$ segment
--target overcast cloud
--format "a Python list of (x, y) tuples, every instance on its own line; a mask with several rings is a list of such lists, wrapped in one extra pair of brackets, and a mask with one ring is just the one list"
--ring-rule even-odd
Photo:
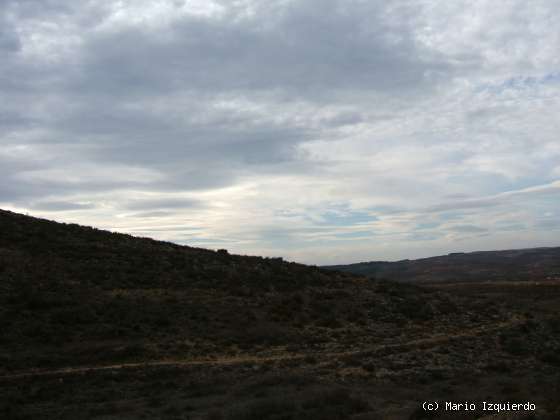
[(283, 256), (291, 260), (320, 264), (420, 257), (456, 251), (560, 245), (560, 3), (552, 0), (455, 1), (435, 0), (279, 0), (275, 1), (139, 0), (3, 0), (0, 8), (0, 207), (33, 215), (211, 248), (226, 248), (235, 253)]

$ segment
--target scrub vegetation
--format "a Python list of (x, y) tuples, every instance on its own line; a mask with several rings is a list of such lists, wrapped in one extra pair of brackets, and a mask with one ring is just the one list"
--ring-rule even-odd
[[(560, 301), (560, 287), (555, 279), (526, 282), (446, 282), (421, 287), (266, 258), (231, 255), (226, 250), (212, 251), (38, 219), (0, 210), (0, 418), (11, 419), (233, 419), (428, 419), (420, 407), (423, 400), (513, 402), (531, 401), (538, 407), (532, 418), (559, 419), (560, 318), (556, 310)], [(463, 418), (461, 414), (440, 412), (438, 418)]]

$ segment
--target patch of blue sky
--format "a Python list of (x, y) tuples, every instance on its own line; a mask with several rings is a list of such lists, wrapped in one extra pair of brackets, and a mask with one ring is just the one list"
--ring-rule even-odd
[(559, 230), (560, 228), (560, 218), (541, 218), (543, 219), (539, 219), (536, 223), (536, 227), (537, 229), (548, 230)]
[(543, 83), (560, 83), (560, 71), (556, 72), (550, 73), (541, 78), (543, 79)]
[(231, 243), (235, 241), (223, 239), (209, 238), (204, 238), (190, 237), (187, 239), (185, 239), (178, 242), (183, 243), (188, 243), (188, 245), (201, 244), (222, 244)]
[(402, 213), (408, 211), (407, 208), (394, 206), (385, 205), (383, 206), (376, 206), (368, 208), (368, 211), (372, 213), (382, 214), (386, 215), (387, 214), (395, 214)]
[(407, 235), (407, 239), (411, 241), (431, 241), (439, 239), (442, 237), (442, 234), (438, 232), (426, 233), (428, 232), (415, 232)]
[(415, 226), (414, 230), (417, 231), (433, 229), (438, 227), (442, 224), (439, 222), (426, 222), (424, 223), (420, 223)]
[(335, 237), (341, 239), (357, 239), (368, 238), (376, 235), (374, 234), (376, 233), (369, 231), (358, 231), (354, 232), (347, 232), (339, 233), (335, 234)]
[(525, 203), (530, 204), (535, 208), (539, 208), (545, 210), (557, 210), (560, 206), (560, 189), (555, 189), (557, 190), (552, 190), (539, 192), (535, 192), (532, 196), (525, 201)]
[[(524, 177), (510, 181), (508, 185), (507, 191), (516, 191), (534, 187), (537, 186), (546, 184), (555, 180), (555, 178), (534, 176), (524, 176)], [(543, 167), (545, 163), (549, 163), (547, 162), (543, 162)]]
[(556, 197), (552, 196), (543, 197), (539, 197), (529, 202), (524, 203), (524, 207), (530, 211), (535, 218), (545, 217), (550, 218), (555, 218), (560, 219), (560, 213), (558, 210), (560, 207), (560, 196), (557, 195)]
[(343, 211), (334, 210), (330, 211), (327, 211), (321, 214), (321, 221), (315, 221), (315, 223), (319, 225), (338, 226), (352, 226), (372, 222), (378, 220), (377, 216), (372, 215), (367, 212), (363, 211)]
[(487, 172), (473, 172), (469, 173), (465, 173), (458, 175), (450, 175), (446, 177), (446, 183), (449, 185), (457, 185), (458, 187), (468, 185), (475, 187), (476, 190), (482, 191), (487, 195), (496, 194), (515, 189), (512, 185), (512, 180), (502, 174)]
[(560, 71), (548, 73), (542, 76), (519, 76), (510, 78), (500, 83), (494, 84), (482, 84), (475, 89), (476, 92), (483, 92), (500, 93), (507, 90), (522, 90), (528, 88), (533, 88), (538, 86), (555, 84), (560, 83)]
[(497, 221), (494, 230), (498, 231), (507, 232), (511, 232), (527, 230), (527, 226), (525, 224), (516, 222), (504, 221)]
[(467, 216), (473, 214), (473, 212), (472, 211), (468, 212), (463, 211), (449, 210), (451, 211), (446, 211), (439, 213), (437, 217), (441, 221), (452, 221), (461, 220), (465, 218)]

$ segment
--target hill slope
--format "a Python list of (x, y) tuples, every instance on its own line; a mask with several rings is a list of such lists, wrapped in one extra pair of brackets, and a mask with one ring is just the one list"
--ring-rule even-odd
[(560, 279), (560, 247), (553, 248), (538, 248), (500, 251), (483, 251), (467, 253), (455, 253), (447, 255), (414, 260), (405, 260), (394, 262), (375, 261), (344, 265), (328, 266), (324, 268), (362, 275), (405, 282), (426, 283), (488, 281), (516, 281), (547, 280)]
[(0, 211), (0, 319), (4, 327), (1, 332), (0, 369), (64, 366), (107, 361), (132, 361), (174, 356), (191, 357), (202, 355), (257, 351), (263, 347), (286, 345), (299, 346), (330, 341), (330, 332), (337, 329), (342, 341), (352, 339), (358, 334), (373, 340), (368, 331), (380, 323), (404, 323), (457, 312), (457, 303), (444, 295), (402, 285), (377, 283), (366, 279), (275, 259), (230, 255), (224, 251), (217, 252), (102, 231), (82, 226), (62, 224)]

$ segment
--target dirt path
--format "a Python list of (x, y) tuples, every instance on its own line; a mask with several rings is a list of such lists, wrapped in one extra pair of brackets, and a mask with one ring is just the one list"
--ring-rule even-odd
[(524, 319), (513, 318), (507, 321), (502, 321), (477, 327), (466, 331), (453, 334), (439, 334), (429, 337), (412, 340), (404, 343), (379, 345), (358, 350), (335, 352), (321, 352), (289, 353), (267, 356), (252, 356), (210, 359), (194, 360), (161, 360), (144, 362), (126, 363), (97, 366), (70, 367), (48, 370), (35, 370), (0, 376), (0, 381), (23, 378), (50, 376), (62, 376), (76, 374), (85, 374), (89, 372), (94, 372), (127, 369), (159, 367), (217, 366), (224, 366), (251, 363), (256, 364), (277, 361), (300, 360), (310, 356), (325, 358), (335, 358), (360, 355), (373, 355), (377, 353), (387, 353), (406, 352), (418, 347), (428, 348), (454, 340), (479, 336), (491, 333), (522, 323)]

